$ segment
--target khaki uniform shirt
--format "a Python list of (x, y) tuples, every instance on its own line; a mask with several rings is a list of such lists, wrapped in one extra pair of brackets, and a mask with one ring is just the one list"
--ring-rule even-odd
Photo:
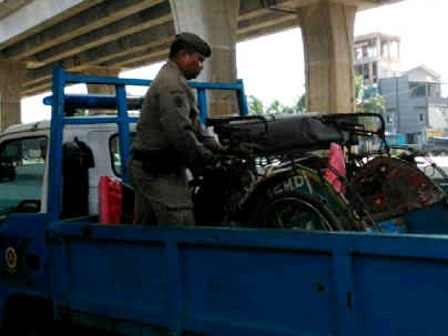
[(211, 153), (204, 145), (211, 141), (210, 137), (206, 135), (199, 121), (199, 112), (195, 98), (188, 85), (187, 80), (174, 62), (168, 61), (162, 68), (152, 84), (146, 95), (143, 103), (142, 112), (137, 127), (137, 133), (134, 144), (135, 148), (141, 150), (162, 150), (172, 148), (184, 159), (187, 166), (194, 165), (196, 160), (200, 160), (204, 157), (209, 156)]
[[(212, 147), (216, 145), (213, 137), (206, 135), (199, 121), (199, 113), (195, 98), (183, 74), (174, 62), (168, 61), (161, 69), (144, 98), (141, 115), (137, 127), (137, 132), (133, 144), (133, 148), (139, 150), (169, 150), (179, 157), (186, 167), (193, 168), (197, 164), (201, 163), (211, 156), (211, 151), (205, 147)], [(143, 170), (140, 162), (131, 158), (129, 172), (133, 182), (134, 188), (143, 189), (146, 198), (157, 202), (161, 202), (171, 208), (188, 207), (192, 206), (190, 194), (187, 184), (185, 169), (179, 174), (162, 175), (155, 178), (147, 175)]]

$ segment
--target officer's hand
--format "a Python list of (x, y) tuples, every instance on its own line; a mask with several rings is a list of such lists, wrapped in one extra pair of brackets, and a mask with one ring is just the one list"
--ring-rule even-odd
[(226, 152), (228, 150), (228, 146), (225, 146), (223, 145), (219, 142), (218, 142), (215, 150), (217, 150), (215, 151), (219, 153), (222, 152)]

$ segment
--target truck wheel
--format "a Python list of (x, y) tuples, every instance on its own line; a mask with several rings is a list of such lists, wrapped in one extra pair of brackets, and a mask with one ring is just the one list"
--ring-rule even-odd
[(342, 227), (329, 208), (319, 199), (315, 197), (305, 195), (289, 194), (285, 194), (277, 197), (258, 208), (252, 222), (256, 223), (260, 223), (262, 227), (273, 228), (285, 228), (299, 230), (304, 230), (333, 231), (342, 230)]

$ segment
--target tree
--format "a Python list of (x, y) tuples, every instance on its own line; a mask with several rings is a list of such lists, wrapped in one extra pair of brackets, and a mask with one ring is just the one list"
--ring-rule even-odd
[[(355, 78), (355, 88), (356, 112), (363, 113), (377, 113), (384, 114), (385, 110), (385, 104), (384, 97), (378, 94), (376, 84), (370, 85), (364, 83), (364, 79), (362, 75), (360, 75)], [(253, 95), (249, 96), (249, 113), (254, 115), (273, 114), (299, 114), (307, 112), (306, 109), (306, 94), (304, 92), (292, 106), (287, 106), (281, 103), (279, 100), (275, 100), (265, 109), (262, 101)]]
[(262, 101), (253, 95), (249, 96), (249, 104), (248, 102), (249, 113), (254, 115), (273, 114), (298, 114), (306, 112), (305, 105), (305, 93), (291, 106), (287, 106), (283, 104), (278, 100), (274, 100), (269, 106), (269, 107), (265, 109)]
[(249, 98), (249, 105), (248, 103), (249, 114), (259, 115), (263, 115), (264, 113), (264, 109), (263, 102), (259, 99), (256, 97), (252, 95), (250, 95)]
[(306, 93), (304, 93), (297, 101), (295, 105), (295, 110), (296, 108), (297, 113), (302, 113), (306, 112)]
[(385, 106), (384, 97), (378, 94), (377, 88), (376, 84), (365, 84), (364, 79), (362, 75), (358, 75), (355, 79), (355, 90), (356, 108), (356, 112), (373, 113), (378, 113), (383, 114), (385, 111)]
[(274, 100), (268, 108), (267, 111), (268, 114), (281, 114), (285, 110), (285, 106), (278, 101), (279, 100)]

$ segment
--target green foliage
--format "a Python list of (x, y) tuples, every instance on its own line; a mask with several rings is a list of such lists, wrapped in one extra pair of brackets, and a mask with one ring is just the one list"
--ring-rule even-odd
[(267, 108), (265, 108), (262, 101), (253, 95), (249, 96), (249, 101), (248, 105), (249, 109), (249, 113), (253, 115), (274, 114), (300, 114), (306, 112), (305, 107), (305, 93), (291, 106), (287, 106), (283, 104), (278, 100), (274, 100)]
[(300, 113), (302, 113), (306, 112), (306, 94), (304, 93), (298, 100), (295, 106), (296, 110)]
[[(364, 83), (364, 79), (362, 75), (355, 77), (355, 88), (356, 112), (373, 113), (378, 113), (383, 114), (385, 111), (385, 104), (384, 97), (378, 94), (377, 89), (375, 85), (367, 85)], [(249, 96), (249, 113), (253, 115), (274, 114), (300, 114), (306, 112), (306, 95), (305, 93), (291, 106), (287, 106), (283, 104), (278, 100), (274, 100), (267, 108), (265, 108), (262, 101), (253, 95)]]
[(255, 115), (263, 115), (264, 113), (264, 109), (263, 102), (255, 96), (251, 95), (248, 100), (249, 100), (248, 109), (249, 109), (249, 113)]
[(285, 106), (278, 101), (279, 100), (274, 100), (268, 108), (266, 112), (269, 114), (278, 114), (282, 113), (285, 109)]
[(384, 97), (378, 94), (376, 84), (372, 85), (368, 85), (364, 83), (364, 79), (362, 75), (360, 75), (355, 77), (355, 90), (356, 108), (356, 112), (373, 113), (378, 113), (383, 114), (385, 111), (385, 104)]

